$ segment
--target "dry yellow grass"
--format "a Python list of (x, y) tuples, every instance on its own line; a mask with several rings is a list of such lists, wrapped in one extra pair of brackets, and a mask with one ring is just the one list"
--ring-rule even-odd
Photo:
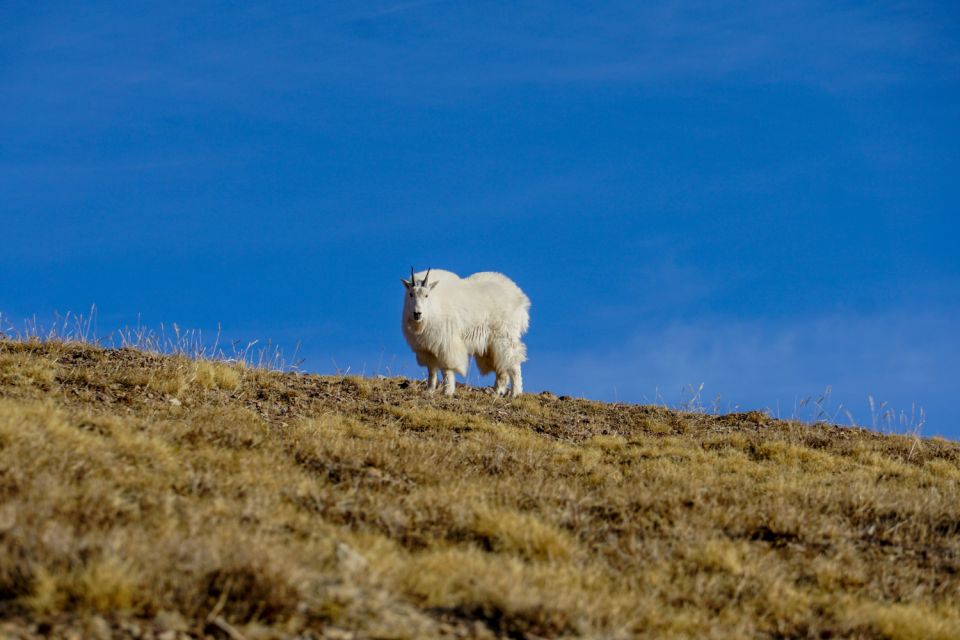
[(461, 637), (718, 638), (769, 637), (960, 638), (960, 445), (953, 442), (775, 421), (756, 413), (715, 417), (543, 396), (508, 401), (463, 388), (454, 399), (425, 395), (422, 383), (273, 373), (249, 367), (78, 345), (0, 342), (0, 637), (294, 637), (419, 638)]

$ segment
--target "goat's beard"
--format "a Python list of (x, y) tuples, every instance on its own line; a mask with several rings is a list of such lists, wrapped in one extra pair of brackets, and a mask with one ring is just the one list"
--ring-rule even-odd
[(408, 318), (407, 326), (413, 333), (418, 334), (422, 333), (425, 327), (425, 322), (423, 319), (419, 320), (416, 320), (411, 317)]

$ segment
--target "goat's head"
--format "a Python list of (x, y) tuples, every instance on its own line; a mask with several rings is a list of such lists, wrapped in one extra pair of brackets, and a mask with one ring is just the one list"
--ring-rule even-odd
[(404, 321), (411, 330), (418, 333), (422, 330), (429, 317), (435, 312), (436, 297), (431, 298), (431, 292), (437, 285), (439, 281), (429, 281), (430, 270), (427, 271), (423, 279), (418, 280), (411, 266), (411, 276), (409, 281), (402, 279), (406, 292), (404, 308)]

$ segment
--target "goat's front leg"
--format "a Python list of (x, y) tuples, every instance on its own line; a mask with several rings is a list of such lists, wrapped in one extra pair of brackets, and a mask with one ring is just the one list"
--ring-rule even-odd
[(438, 383), (438, 374), (439, 370), (435, 367), (428, 367), (429, 375), (427, 389), (428, 393), (433, 393), (437, 389)]
[(446, 369), (443, 371), (444, 393), (447, 396), (453, 396), (455, 391), (455, 371), (451, 369)]
[(497, 396), (502, 396), (506, 395), (508, 382), (509, 377), (507, 373), (496, 372), (496, 378), (493, 389), (493, 393)]

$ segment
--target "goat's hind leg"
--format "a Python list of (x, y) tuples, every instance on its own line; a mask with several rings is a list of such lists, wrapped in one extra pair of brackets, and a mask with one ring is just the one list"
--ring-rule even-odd
[(505, 372), (496, 371), (496, 364), (492, 352), (488, 350), (487, 354), (474, 356), (478, 371), (481, 375), (485, 375), (491, 372), (496, 372), (496, 379), (493, 386), (486, 389), (486, 393), (492, 393), (498, 396), (502, 396), (506, 394), (508, 381)]
[(509, 397), (514, 398), (520, 396), (523, 392), (523, 387), (521, 369), (520, 365), (518, 364), (510, 370), (509, 375), (511, 382), (511, 386), (509, 394)]
[[(507, 396), (513, 398), (520, 396), (523, 392), (523, 386), (521, 370), (521, 365), (526, 359), (526, 347), (520, 340), (510, 342), (502, 347), (499, 352), (503, 359), (499, 364), (504, 371), (503, 380), (503, 386), (505, 393), (508, 378), (510, 383), (510, 390)], [(498, 383), (501, 382), (498, 375)]]

